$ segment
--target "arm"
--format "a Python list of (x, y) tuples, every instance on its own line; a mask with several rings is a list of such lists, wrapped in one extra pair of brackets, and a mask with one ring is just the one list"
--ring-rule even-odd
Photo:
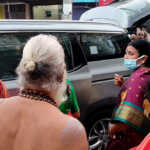
[(73, 113), (72, 116), (78, 119), (79, 117), (80, 119), (80, 111)]
[(111, 138), (115, 138), (115, 135), (118, 133), (128, 131), (126, 130), (130, 127), (129, 126), (121, 122), (116, 123), (112, 124), (110, 122), (109, 127), (109, 134)]
[(8, 91), (5, 84), (1, 81), (2, 88), (3, 94), (3, 96), (4, 98), (8, 98)]
[(72, 102), (72, 110), (71, 108), (72, 112), (72, 115), (76, 118), (80, 118), (80, 111), (77, 99), (76, 94), (73, 88), (72, 91), (72, 92), (70, 96), (71, 96)]
[(72, 116), (78, 119), (79, 117), (80, 119), (80, 111), (77, 99), (75, 90), (73, 85), (70, 81), (69, 85), (70, 83), (71, 91), (69, 97), (70, 102), (71, 100), (71, 110)]

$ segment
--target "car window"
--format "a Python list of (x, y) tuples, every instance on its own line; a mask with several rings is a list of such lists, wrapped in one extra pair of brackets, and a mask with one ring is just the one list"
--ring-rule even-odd
[(67, 66), (67, 70), (69, 71), (77, 69), (82, 66), (86, 64), (86, 59), (85, 61), (84, 54), (82, 52), (80, 44), (77, 39), (76, 35), (72, 33), (53, 33), (58, 39), (62, 45), (64, 49), (65, 53), (65, 58)]
[(125, 48), (127, 45), (129, 41), (129, 40), (126, 34), (125, 38), (126, 36), (126, 41), (125, 39), (123, 43), (122, 41), (124, 37), (123, 35), (119, 35), (113, 36), (115, 35), (110, 35), (92, 34), (81, 34), (80, 41), (87, 58), (88, 61), (94, 61), (99, 60), (110, 59), (114, 58), (121, 57), (124, 55)]
[(0, 78), (2, 79), (6, 79), (13, 78), (15, 75), (16, 77), (15, 73), (15, 69), (19, 62), (22, 54), (22, 46), (23, 46), (21, 41), (20, 40), (16, 35), (8, 34), (0, 34), (0, 61), (1, 59), (0, 64)]
[[(16, 78), (16, 74), (15, 71), (20, 61), (22, 55), (22, 51), (25, 44), (30, 37), (31, 39), (31, 37), (41, 33), (41, 32), (22, 32), (18, 33), (1, 33), (0, 36), (0, 61), (0, 79), (5, 80), (9, 80), (14, 79)], [(83, 65), (85, 61), (83, 58), (83, 54), (81, 52), (81, 48), (74, 34), (68, 33), (43, 33), (46, 34), (52, 34), (58, 38), (58, 39), (61, 43), (64, 49), (65, 53), (65, 59), (67, 66), (67, 70), (70, 71), (79, 67)]]
[(71, 47), (72, 56), (73, 60), (72, 58), (73, 62), (72, 61), (73, 66), (73, 69), (76, 69), (86, 64), (86, 59), (85, 61), (84, 54), (82, 52), (80, 44), (77, 39), (77, 37), (73, 34), (69, 34), (69, 38), (71, 43), (72, 49)]
[(123, 35), (112, 36), (112, 41), (114, 44), (115, 46), (116, 44), (116, 51), (120, 49), (120, 52), (116, 52), (120, 54), (115, 56), (118, 57), (123, 57), (125, 53), (125, 50), (127, 46), (130, 41), (129, 36), (127, 34), (123, 34)]

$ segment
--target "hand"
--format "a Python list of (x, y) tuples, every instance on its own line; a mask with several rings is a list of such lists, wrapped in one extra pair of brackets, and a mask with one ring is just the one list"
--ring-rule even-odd
[(114, 81), (115, 85), (119, 86), (123, 86), (122, 85), (124, 82), (123, 76), (119, 75), (120, 74), (115, 74), (114, 77)]
[(133, 41), (137, 40), (137, 36), (135, 34), (131, 34), (130, 36), (130, 40)]
[(110, 123), (109, 126), (109, 136), (114, 139), (116, 138), (115, 135), (120, 132), (125, 132), (129, 127), (129, 126), (125, 124), (120, 122), (121, 123), (113, 123), (115, 124)]
[(80, 117), (80, 111), (78, 112), (76, 112), (72, 114), (73, 117), (77, 119), (81, 118)]

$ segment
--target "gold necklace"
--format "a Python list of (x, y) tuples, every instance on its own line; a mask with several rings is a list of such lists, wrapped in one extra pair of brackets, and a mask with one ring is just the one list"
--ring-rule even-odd
[(39, 91), (28, 89), (24, 90), (21, 90), (19, 94), (19, 96), (27, 98), (33, 100), (35, 100), (47, 102), (57, 107), (57, 105), (55, 101), (47, 95)]

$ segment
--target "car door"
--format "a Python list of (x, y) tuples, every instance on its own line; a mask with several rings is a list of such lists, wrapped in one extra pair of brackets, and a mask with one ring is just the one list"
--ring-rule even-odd
[(127, 35), (128, 34), (119, 34), (121, 35), (115, 34), (101, 34), (95, 33), (91, 34), (87, 33), (84, 33), (80, 35), (81, 44), (83, 48), (87, 58), (88, 63), (88, 67), (91, 77), (91, 87), (90, 91), (91, 98), (90, 103), (95, 103), (98, 101), (114, 97), (117, 97), (119, 91), (118, 87), (114, 85), (114, 75), (115, 73), (123, 75), (124, 77), (128, 77), (131, 72), (130, 72), (124, 67), (123, 62), (123, 56), (125, 52), (125, 49), (130, 40), (129, 39)]
[[(9, 91), (9, 96), (13, 96), (18, 94), (18, 86), (16, 80), (17, 75), (16, 74), (15, 70), (20, 61), (22, 54), (23, 48), (25, 44), (31, 37), (36, 35), (39, 34), (51, 34), (57, 37), (59, 41), (62, 45), (64, 49), (65, 53), (65, 58), (67, 69), (69, 75), (71, 80), (76, 83), (77, 87), (78, 86), (78, 82), (77, 81), (81, 80), (82, 76), (86, 76), (87, 74), (86, 64), (87, 64), (86, 60), (83, 53), (82, 52), (80, 45), (77, 40), (75, 34), (70, 32), (66, 33), (68, 32), (44, 31), (40, 30), (40, 31), (23, 31), (18, 32), (18, 31), (0, 33), (0, 54), (1, 52), (0, 59), (1, 59), (0, 64), (1, 69), (0, 70), (0, 79), (1, 79), (5, 82), (7, 87)], [(80, 92), (82, 90), (78, 90), (78, 88), (76, 89)]]

